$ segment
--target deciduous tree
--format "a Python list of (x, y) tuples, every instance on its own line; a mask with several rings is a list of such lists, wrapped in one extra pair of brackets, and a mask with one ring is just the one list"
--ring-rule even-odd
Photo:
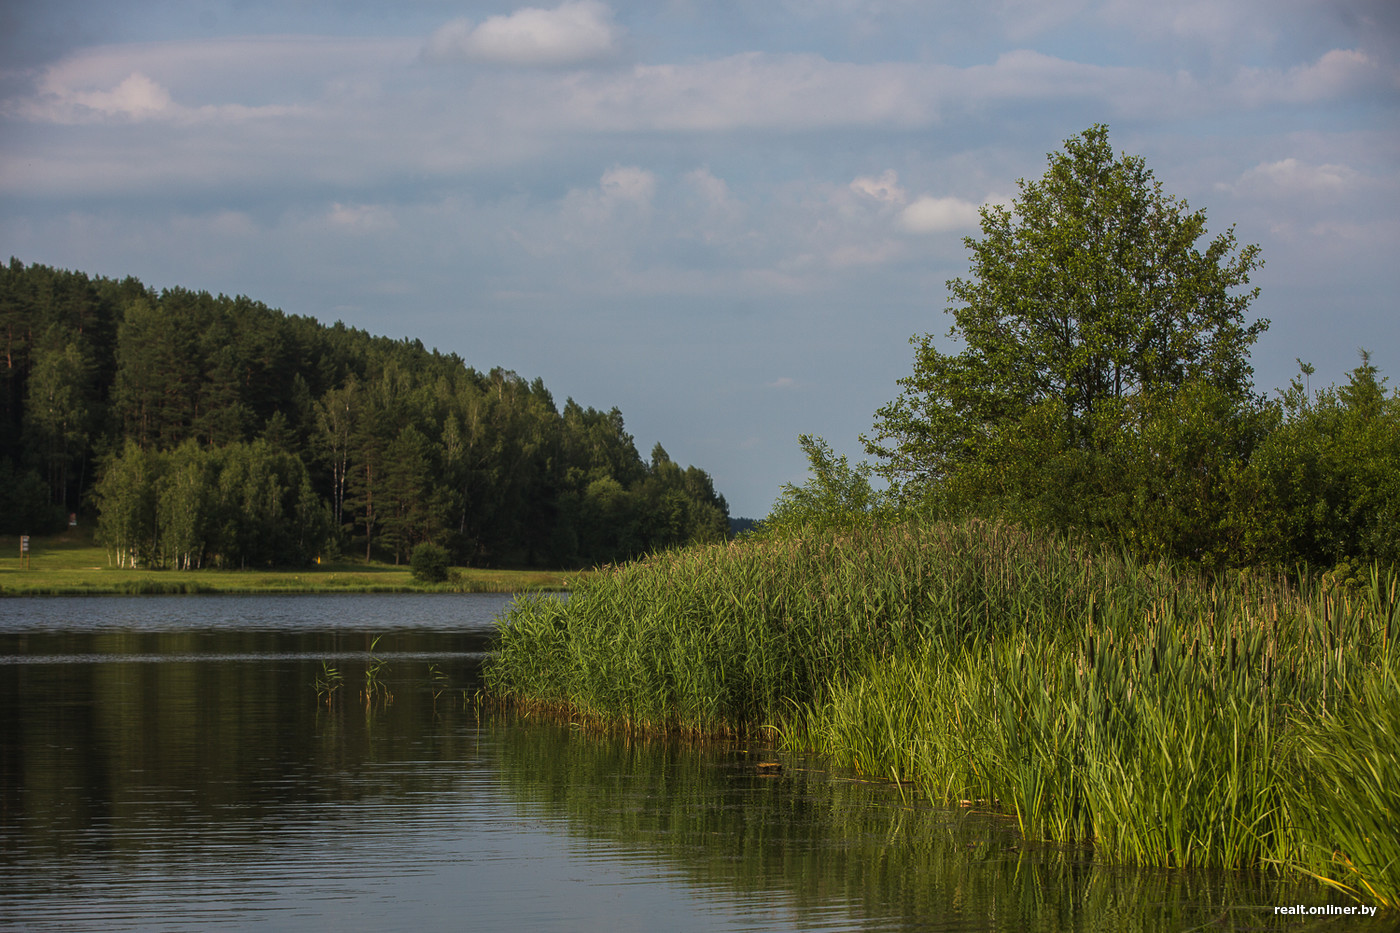
[(1106, 127), (1099, 124), (1064, 142), (1040, 180), (1019, 182), (1019, 195), (1010, 207), (992, 205), (981, 209), (981, 237), (964, 240), (972, 255), (970, 276), (948, 282), (953, 323), (948, 333), (962, 348), (946, 353), (931, 333), (913, 339), (917, 348), (913, 374), (900, 380), (901, 396), (878, 411), (873, 435), (863, 440), (884, 474), (903, 498), (931, 498), (946, 510), (983, 509), (1056, 513), (1055, 521), (1094, 521), (1088, 506), (1116, 464), (1109, 452), (1125, 442), (1121, 434), (1151, 422), (1153, 406), (1170, 405), (1184, 386), (1198, 384), (1225, 398), (1211, 407), (1228, 412), (1251, 404), (1249, 349), (1268, 324), (1246, 316), (1258, 290), (1246, 287), (1260, 262), (1257, 245), (1239, 246), (1233, 228), (1206, 240), (1206, 214), (1167, 194), (1139, 156), (1113, 154)]

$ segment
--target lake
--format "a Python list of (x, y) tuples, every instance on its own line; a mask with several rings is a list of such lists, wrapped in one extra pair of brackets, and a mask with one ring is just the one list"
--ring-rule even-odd
[[(0, 599), (0, 928), (34, 930), (396, 930), (695, 931), (1304, 929), (1306, 921), (1273, 915), (1275, 905), (1350, 903), (1314, 885), (1249, 873), (1142, 871), (1101, 865), (1086, 848), (1025, 846), (1006, 816), (929, 807), (891, 788), (756, 745), (629, 739), (482, 709), (473, 699), (496, 619), (511, 597), (487, 595), (332, 595)], [(374, 672), (370, 699), (362, 699), (367, 670)]]

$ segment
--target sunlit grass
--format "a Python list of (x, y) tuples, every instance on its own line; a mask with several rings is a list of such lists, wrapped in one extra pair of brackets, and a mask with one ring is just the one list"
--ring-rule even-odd
[(955, 525), (909, 523), (674, 551), (603, 573), (581, 586), (567, 604), (544, 599), (521, 601), (507, 617), (486, 683), (499, 696), (559, 708), (631, 728), (741, 732), (771, 725), (794, 748), (827, 754), (874, 777), (914, 782), (934, 801), (975, 801), (1013, 813), (1027, 838), (1089, 842), (1108, 860), (1155, 866), (1286, 867), (1314, 874), (1381, 905), (1396, 903), (1395, 787), (1400, 786), (1400, 725), (1377, 710), (1400, 711), (1393, 646), (1400, 624), (1396, 576), (1376, 571), (1365, 586), (1326, 590), (1254, 573), (1209, 580), (1162, 564), (1140, 564), (1119, 553), (992, 522)]
[(454, 568), (447, 583), (427, 584), (414, 580), (408, 566), (346, 561), (329, 562), (310, 569), (279, 571), (249, 570), (162, 570), (119, 568), (112, 564), (105, 549), (93, 543), (91, 535), (79, 529), (62, 535), (32, 539), (28, 566), (21, 566), (18, 536), (0, 540), (5, 549), (0, 557), (0, 596), (140, 594), (453, 592), (517, 592), (566, 589), (580, 574), (546, 571)]
[(1303, 828), (1301, 860), (1312, 875), (1365, 901), (1393, 909), (1400, 908), (1400, 689), (1394, 664), (1387, 668), (1369, 671), (1351, 684), (1348, 698), (1319, 716), (1299, 716), (1297, 724), (1294, 767), (1289, 774), (1292, 798), (1300, 802), (1295, 815)]

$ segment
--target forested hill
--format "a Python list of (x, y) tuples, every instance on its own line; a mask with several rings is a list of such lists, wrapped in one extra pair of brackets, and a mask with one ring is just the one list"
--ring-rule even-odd
[(122, 558), (169, 566), (244, 566), (296, 563), (336, 549), (400, 561), (421, 541), (448, 546), (460, 563), (574, 566), (622, 559), (649, 550), (695, 540), (721, 540), (728, 529), (728, 507), (703, 469), (675, 465), (657, 443), (648, 462), (641, 458), (617, 408), (602, 412), (568, 400), (560, 411), (544, 384), (501, 369), (480, 373), (457, 356), (427, 350), (419, 340), (394, 340), (281, 312), (256, 301), (176, 288), (157, 292), (136, 280), (99, 278), (13, 260), (0, 270), (0, 533), (41, 533), (62, 527), (70, 511), (97, 521), (103, 540)]

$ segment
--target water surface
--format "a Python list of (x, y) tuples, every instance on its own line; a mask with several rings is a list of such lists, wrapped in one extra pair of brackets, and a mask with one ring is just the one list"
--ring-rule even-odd
[[(1344, 902), (1315, 887), (1247, 874), (1131, 871), (1096, 864), (1087, 850), (1026, 847), (1004, 816), (934, 810), (877, 785), (748, 745), (631, 740), (485, 711), (473, 700), (495, 619), (510, 598), (485, 595), (359, 595), (0, 599), (0, 928), (35, 930), (653, 930), (1012, 930), (1304, 929), (1296, 918), (1274, 918), (1274, 904)], [(372, 649), (382, 665), (369, 703), (360, 696)], [(314, 685), (332, 667), (342, 678), (329, 698)]]

